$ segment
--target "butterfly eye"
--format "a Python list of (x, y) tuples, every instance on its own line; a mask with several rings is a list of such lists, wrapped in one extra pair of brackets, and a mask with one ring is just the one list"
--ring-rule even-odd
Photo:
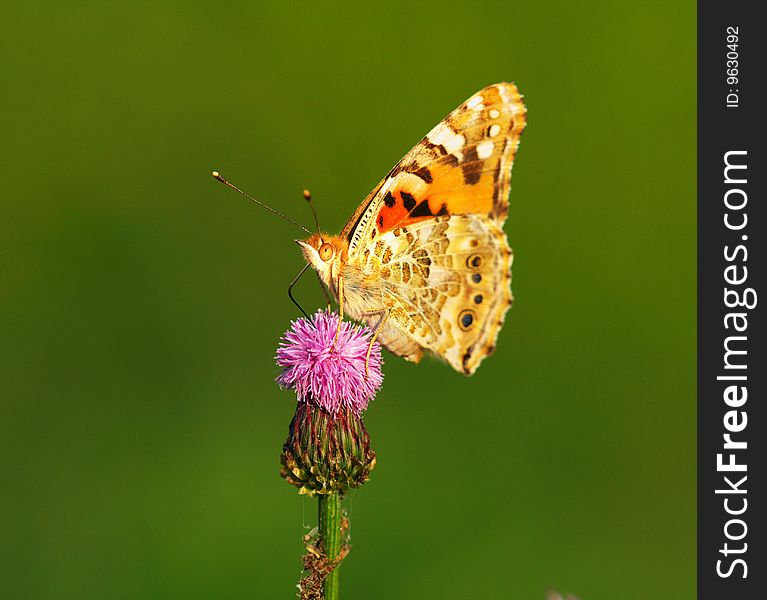
[(321, 259), (325, 262), (329, 261), (333, 255), (333, 247), (328, 243), (323, 243), (319, 249), (319, 255)]

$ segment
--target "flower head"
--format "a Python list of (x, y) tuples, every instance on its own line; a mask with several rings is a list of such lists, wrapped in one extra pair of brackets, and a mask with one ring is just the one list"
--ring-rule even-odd
[(276, 380), (281, 387), (295, 389), (299, 401), (314, 404), (334, 415), (342, 408), (347, 408), (359, 414), (366, 409), (368, 404), (382, 384), (383, 378), (381, 370), (382, 359), (380, 345), (374, 342), (368, 361), (366, 375), (365, 362), (371, 338), (370, 331), (365, 327), (342, 321), (337, 340), (339, 317), (336, 313), (318, 311), (309, 319), (300, 318), (293, 322), (280, 341), (276, 357), (277, 363), (283, 370)]

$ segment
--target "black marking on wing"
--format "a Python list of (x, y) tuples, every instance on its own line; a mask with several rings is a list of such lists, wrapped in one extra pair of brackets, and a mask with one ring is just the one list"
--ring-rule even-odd
[(410, 217), (428, 217), (433, 215), (429, 206), (428, 200), (422, 200), (410, 213)]
[(412, 172), (412, 173), (420, 178), (427, 183), (432, 183), (433, 179), (430, 171), (427, 166), (423, 166)]
[(407, 211), (412, 214), (413, 209), (416, 205), (416, 201), (414, 197), (410, 194), (401, 190), (400, 195), (402, 198), (404, 206)]
[(478, 183), (481, 177), (484, 161), (480, 160), (477, 154), (476, 146), (470, 146), (466, 148), (463, 162), (461, 166), (463, 172), (464, 182), (469, 185), (474, 185)]

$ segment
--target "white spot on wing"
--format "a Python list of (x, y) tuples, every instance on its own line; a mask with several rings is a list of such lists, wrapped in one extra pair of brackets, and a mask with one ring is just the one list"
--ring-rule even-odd
[(497, 86), (496, 86), (502, 99), (504, 105), (508, 105), (509, 103), (509, 99), (507, 94), (506, 93), (506, 89), (505, 85), (501, 84)]
[(438, 145), (442, 145), (449, 153), (457, 155), (460, 159), (462, 155), (461, 151), (465, 143), (463, 135), (456, 133), (444, 122), (439, 124), (429, 133), (428, 138), (431, 143)]
[(481, 159), (487, 159), (492, 155), (494, 147), (494, 143), (488, 140), (481, 143), (477, 145), (477, 156)]
[(492, 124), (494, 125), (491, 125), (488, 131), (488, 136), (493, 137), (497, 136), (500, 131), (500, 125), (496, 124)]
[(489, 112), (489, 117), (493, 119), (495, 119), (499, 117), (500, 116), (500, 112), (496, 109), (491, 109)]
[(474, 96), (468, 101), (467, 102), (467, 108), (471, 109), (476, 107), (483, 102), (483, 97), (481, 96)]

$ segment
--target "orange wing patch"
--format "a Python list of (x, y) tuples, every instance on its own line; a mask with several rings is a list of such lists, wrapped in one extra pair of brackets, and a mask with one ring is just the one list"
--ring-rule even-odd
[(399, 226), (403, 226), (436, 216), (449, 215), (446, 199), (440, 199), (431, 186), (423, 185), (405, 185), (406, 181), (394, 187), (384, 194), (383, 203), (376, 218), (376, 226), (380, 234)]
[[(465, 160), (460, 160), (451, 153), (421, 169), (421, 175), (405, 171), (394, 174), (384, 195), (375, 222), (379, 233), (384, 233), (396, 227), (403, 226), (436, 216), (478, 213), (493, 216), (494, 196), (498, 181), (501, 146), (497, 148), (493, 145), (487, 152), (486, 159), (478, 159), (474, 145), (465, 151)], [(424, 174), (428, 174), (429, 182), (423, 179)]]
[(430, 171), (434, 179), (428, 187), (428, 195), (432, 207), (444, 207), (445, 214), (491, 213), (493, 206), (494, 179), (492, 169), (487, 169), (489, 162), (481, 160), (471, 163), (465, 160), (460, 162), (445, 159), (430, 166)]

